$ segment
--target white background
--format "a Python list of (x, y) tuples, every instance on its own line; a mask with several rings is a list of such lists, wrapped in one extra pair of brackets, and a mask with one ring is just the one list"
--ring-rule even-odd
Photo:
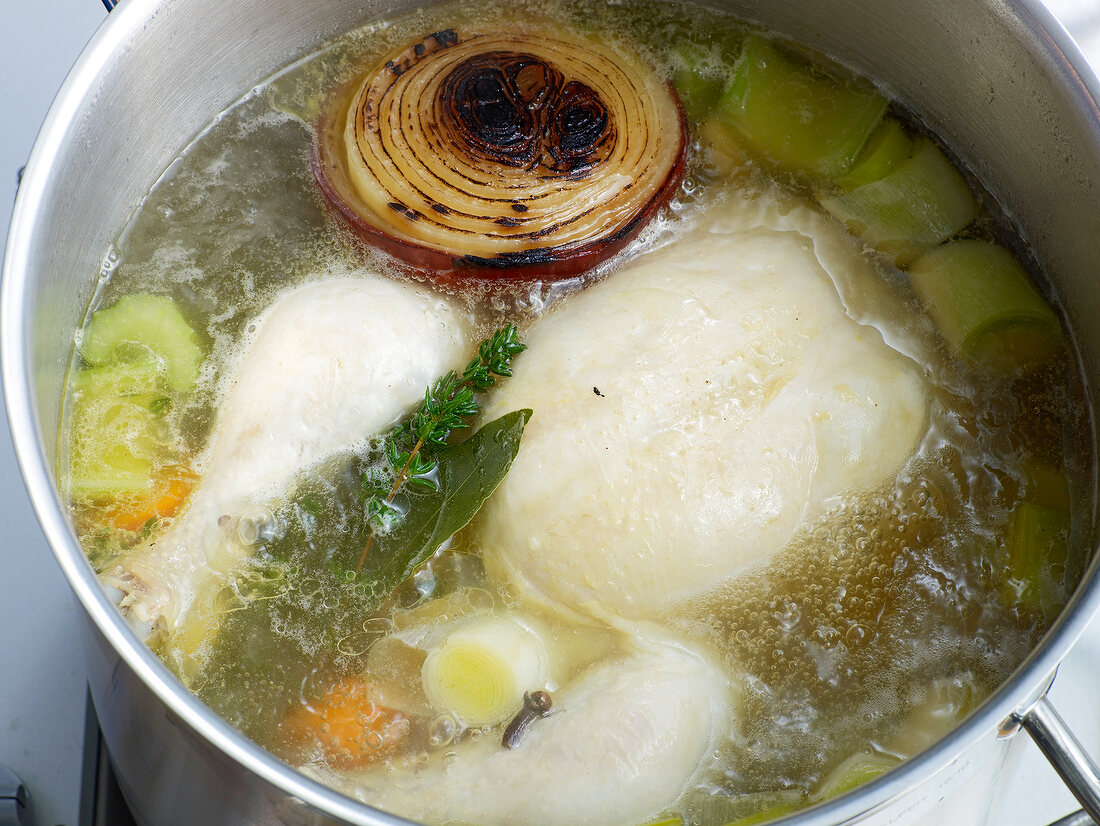
[[(83, 652), (78, 649), (78, 610), (36, 524), (16, 470), (6, 421), (0, 421), (0, 762), (19, 773), (32, 795), (35, 826), (78, 826), (85, 692)], [(8, 226), (18, 170), (26, 161), (36, 133), (53, 96), (79, 52), (107, 13), (98, 0), (0, 0), (0, 229)], [(1056, 705), (1093, 754), (1100, 757), (1100, 620), (1063, 665), (1052, 695)], [(1010, 826), (1041, 826), (1079, 807), (1034, 748), (1029, 747), (1013, 781), (1006, 783), (1000, 822)], [(1048, 5), (1077, 37), (1083, 51), (1100, 67), (1100, 0), (1048, 0)]]

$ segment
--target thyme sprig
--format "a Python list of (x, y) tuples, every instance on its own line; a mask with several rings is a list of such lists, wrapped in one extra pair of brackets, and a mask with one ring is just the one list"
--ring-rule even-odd
[(384, 438), (383, 451), (393, 479), (386, 490), (387, 473), (379, 467), (364, 476), (363, 485), (368, 519), (374, 529), (367, 539), (355, 572), (358, 577), (369, 553), (377, 530), (388, 531), (403, 515), (394, 502), (403, 485), (430, 490), (437, 490), (435, 476), (438, 466), (435, 451), (446, 447), (453, 431), (470, 428), (470, 420), (481, 411), (476, 395), (494, 386), (497, 377), (511, 377), (511, 359), (527, 348), (519, 341), (516, 326), (509, 324), (498, 329), (479, 345), (478, 352), (460, 376), (451, 370), (426, 389), (424, 401), (412, 416), (399, 424)]

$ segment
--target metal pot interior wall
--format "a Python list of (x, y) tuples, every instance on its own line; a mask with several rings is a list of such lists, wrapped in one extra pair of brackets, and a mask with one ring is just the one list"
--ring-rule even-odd
[[(17, 205), (6, 266), (5, 292), (5, 324), (18, 313), (25, 331), (13, 358), (25, 361), (29, 425), (12, 415), (17, 442), (36, 428), (37, 445), (19, 447), (31, 491), (49, 539), (92, 620), (93, 694), (128, 795), (145, 822), (398, 823), (286, 779), (290, 772), (240, 741), (227, 752), (209, 743), (220, 734), (198, 705), (133, 638), (97, 586), (52, 491), (60, 401), (73, 336), (93, 291), (103, 256), (149, 187), (192, 138), (222, 109), (275, 70), (348, 28), (410, 3), (273, 0), (127, 0), (116, 11), (78, 63), (39, 138)], [(1012, 213), (1052, 278), (1080, 345), (1094, 409), (1100, 356), (1100, 293), (1091, 274), (1100, 256), (1100, 210), (1081, 207), (1098, 202), (1095, 182), (1100, 181), (1100, 135), (1094, 102), (1085, 84), (1061, 58), (1058, 37), (1043, 29), (1049, 18), (1026, 3), (1010, 7), (999, 2), (920, 0), (804, 0), (732, 0), (724, 5), (748, 19), (798, 38), (877, 80), (926, 119)], [(1073, 640), (1072, 628), (1060, 639), (1049, 638), (1031, 681), (1037, 685)], [(1082, 612), (1097, 604), (1095, 566), (1087, 586)], [(17, 382), (10, 358), (5, 365), (9, 405)]]
[(170, 826), (174, 824), (250, 824), (283, 823), (304, 826), (335, 826), (349, 822), (317, 809), (272, 783), (260, 781), (253, 771), (207, 740), (165, 703), (122, 659), (94, 623), (86, 622), (85, 629), (90, 657), (89, 686), (121, 790), (138, 826)]

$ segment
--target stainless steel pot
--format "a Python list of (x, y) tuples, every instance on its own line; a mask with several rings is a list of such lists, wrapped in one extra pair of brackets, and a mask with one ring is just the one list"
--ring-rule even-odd
[[(342, 823), (389, 824), (405, 822), (352, 801), (301, 776), (256, 747), (198, 702), (130, 631), (84, 559), (55, 491), (60, 401), (74, 333), (96, 285), (93, 273), (108, 275), (115, 262), (102, 257), (153, 181), (199, 130), (244, 90), (341, 31), (411, 2), (371, 0), (126, 0), (95, 36), (72, 71), (41, 130), (19, 192), (5, 256), (2, 289), (3, 382), (16, 450), (35, 508), (59, 562), (86, 611), (92, 695), (127, 800), (142, 824)], [(1100, 284), (1094, 275), (1100, 251), (1100, 86), (1066, 35), (1036, 0), (728, 0), (723, 6), (816, 47), (880, 81), (937, 129), (1015, 218), (1053, 279), (1078, 342), (1094, 411), (1100, 408)], [(1100, 559), (1096, 559), (1059, 621), (1010, 680), (959, 728), (925, 753), (855, 792), (789, 819), (790, 824), (985, 822), (995, 786), (991, 779), (1023, 740), (1015, 735), (1021, 724), (1034, 733), (1075, 785), (1084, 805), (1100, 820), (1100, 773), (1076, 750), (1044, 697), (1056, 667), (1100, 606)]]

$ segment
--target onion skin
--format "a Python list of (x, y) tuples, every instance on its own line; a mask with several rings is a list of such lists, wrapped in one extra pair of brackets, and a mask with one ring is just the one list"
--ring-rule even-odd
[[(462, 35), (446, 29), (411, 45), (335, 95), (318, 124), (312, 164), (320, 190), (347, 226), (367, 243), (390, 254), (414, 272), (444, 282), (485, 281), (522, 283), (578, 277), (625, 247), (674, 195), (684, 174), (688, 126), (674, 89), (637, 58), (572, 38), (535, 32), (527, 35)], [(395, 132), (385, 127), (396, 120), (401, 128)], [(578, 77), (577, 67), (597, 76)]]

